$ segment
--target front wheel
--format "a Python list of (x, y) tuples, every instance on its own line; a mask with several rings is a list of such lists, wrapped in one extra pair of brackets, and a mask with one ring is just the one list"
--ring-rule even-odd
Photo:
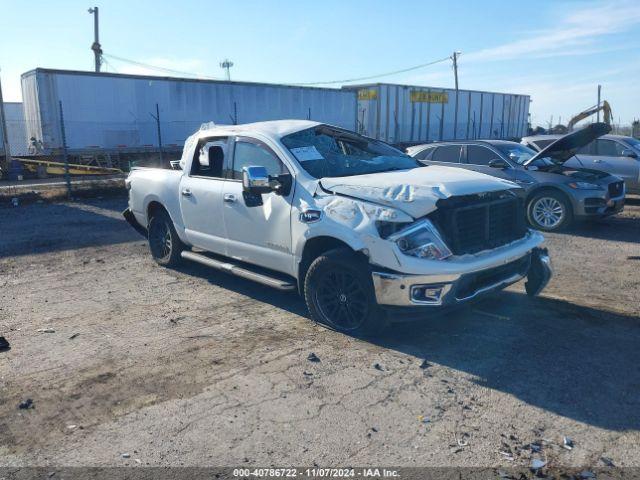
[(148, 229), (148, 239), (150, 251), (152, 256), (157, 263), (163, 266), (175, 266), (181, 261), (181, 253), (184, 248), (184, 245), (178, 236), (172, 221), (168, 214), (165, 211), (161, 210), (154, 213), (149, 222)]
[(378, 333), (385, 327), (385, 315), (376, 302), (369, 266), (366, 261), (356, 256), (354, 252), (346, 248), (341, 248), (326, 252), (314, 260), (307, 271), (304, 282), (304, 295), (307, 306), (313, 319), (339, 331), (356, 335)]
[(527, 209), (527, 217), (530, 224), (535, 228), (539, 230), (552, 232), (560, 230), (570, 225), (572, 221), (572, 212), (571, 205), (562, 194), (554, 192), (543, 192), (535, 194), (528, 204)]

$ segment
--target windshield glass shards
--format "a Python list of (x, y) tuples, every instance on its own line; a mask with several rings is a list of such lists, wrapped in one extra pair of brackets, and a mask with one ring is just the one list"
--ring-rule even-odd
[(282, 138), (282, 142), (299, 162), (303, 169), (316, 178), (350, 176), (389, 171), (411, 169), (424, 166), (417, 161), (398, 150), (382, 142), (362, 136), (358, 134), (326, 125), (318, 126), (293, 133)]

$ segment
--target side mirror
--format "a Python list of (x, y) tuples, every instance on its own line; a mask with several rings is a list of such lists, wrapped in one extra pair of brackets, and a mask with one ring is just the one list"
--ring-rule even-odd
[(493, 168), (504, 169), (509, 167), (509, 165), (505, 160), (498, 158), (491, 160), (488, 165)]
[(262, 194), (271, 192), (273, 189), (271, 185), (268, 173), (266, 168), (262, 166), (250, 166), (248, 167), (243, 167), (243, 178), (242, 182), (244, 191), (253, 194)]
[(638, 158), (638, 154), (634, 151), (630, 149), (623, 149), (622, 154), (622, 156), (636, 159)]

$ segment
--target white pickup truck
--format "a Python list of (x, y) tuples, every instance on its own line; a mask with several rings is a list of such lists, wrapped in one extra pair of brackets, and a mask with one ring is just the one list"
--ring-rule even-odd
[(129, 207), (123, 214), (130, 224), (148, 238), (151, 254), (160, 265), (172, 266), (184, 258), (282, 290), (296, 290), (303, 296), (313, 319), (339, 330), (357, 334), (375, 331), (391, 320), (418, 317), (475, 299), (527, 277), (526, 290), (531, 296), (539, 293), (550, 278), (549, 260), (541, 234), (526, 227), (524, 211), (514, 183), (475, 172), (442, 166), (425, 166), (387, 144), (332, 126), (311, 121), (285, 120), (230, 126), (208, 126), (187, 139), (181, 160), (173, 164), (174, 169), (135, 168), (128, 177)]

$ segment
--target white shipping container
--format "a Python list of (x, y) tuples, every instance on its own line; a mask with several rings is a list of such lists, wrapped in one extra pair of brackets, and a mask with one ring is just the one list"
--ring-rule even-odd
[(324, 88), (299, 87), (270, 84), (201, 80), (132, 75), (40, 69), (36, 69), (22, 74), (22, 91), (28, 138), (34, 137), (42, 142), (45, 149), (55, 149), (63, 146), (59, 102), (62, 102), (66, 140), (69, 149), (125, 149), (158, 145), (157, 123), (154, 118), (158, 104), (163, 145), (179, 145), (203, 123), (212, 121), (218, 124), (244, 123), (281, 119), (310, 119), (354, 130), (356, 123), (356, 93), (352, 91)]
[(23, 104), (18, 102), (4, 102), (4, 109), (8, 140), (10, 148), (11, 155), (15, 156), (26, 155), (28, 154), (28, 139), (26, 126), (23, 108)]
[(530, 97), (526, 95), (464, 90), (440, 88), (376, 83), (372, 84), (343, 87), (343, 89), (358, 92), (358, 132), (391, 143), (417, 143), (441, 140), (493, 138), (518, 138), (527, 134)]

